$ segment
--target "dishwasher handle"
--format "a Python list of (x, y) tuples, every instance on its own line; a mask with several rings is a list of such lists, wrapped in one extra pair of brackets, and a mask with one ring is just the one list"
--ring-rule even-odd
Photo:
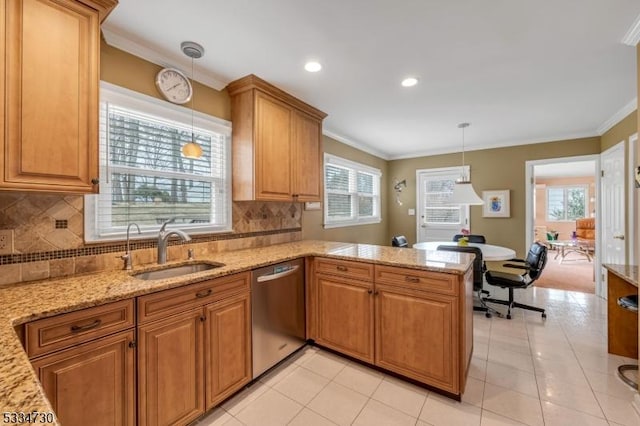
[(257, 280), (258, 283), (270, 281), (274, 280), (293, 274), (299, 269), (299, 265), (295, 265), (289, 269), (285, 270), (285, 271), (272, 274), (266, 274), (258, 277)]

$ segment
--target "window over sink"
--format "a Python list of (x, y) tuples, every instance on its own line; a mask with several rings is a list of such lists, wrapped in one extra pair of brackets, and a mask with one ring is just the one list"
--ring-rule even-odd
[(324, 160), (324, 224), (325, 228), (337, 227), (371, 223), (377, 223), (381, 221), (380, 196), (380, 183), (381, 173), (378, 169), (325, 153)]
[(162, 223), (174, 218), (174, 226), (191, 233), (225, 232), (231, 230), (231, 195), (230, 145), (231, 125), (227, 121), (196, 112), (193, 119), (193, 137), (203, 149), (203, 157), (196, 159), (185, 158), (181, 153), (181, 146), (192, 141), (191, 110), (109, 84), (102, 81), (100, 103), (100, 194), (85, 196), (85, 241), (120, 240), (125, 235), (128, 223), (134, 222), (139, 225), (144, 236), (155, 236)]

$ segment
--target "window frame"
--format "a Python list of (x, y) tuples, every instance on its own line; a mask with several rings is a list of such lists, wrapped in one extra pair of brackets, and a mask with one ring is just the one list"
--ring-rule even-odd
[[(561, 222), (566, 223), (574, 222), (579, 218), (571, 219), (567, 219), (567, 190), (580, 189), (584, 190), (584, 216), (581, 217), (588, 217), (589, 189), (589, 184), (569, 184), (567, 185), (556, 185), (546, 186), (545, 191), (546, 202), (545, 211), (545, 216), (546, 222), (553, 222), (557, 223)], [(549, 214), (549, 191), (555, 189), (563, 189), (563, 197), (564, 219), (553, 219)]]
[[(107, 150), (106, 146), (108, 135), (101, 106), (106, 102), (125, 109), (130, 109), (156, 120), (172, 122), (179, 128), (187, 126), (191, 130), (192, 111), (188, 108), (180, 106), (109, 83), (100, 81), (100, 100), (99, 165), (99, 174), (100, 182), (108, 182), (108, 174), (113, 171), (114, 166), (107, 164)], [(193, 126), (197, 131), (205, 133), (214, 133), (223, 137), (225, 154), (224, 162), (226, 172), (220, 184), (220, 178), (212, 176), (203, 176), (206, 180), (213, 182), (218, 181), (219, 185), (224, 188), (225, 198), (223, 210), (226, 221), (221, 224), (192, 224), (184, 223), (167, 225), (167, 229), (178, 228), (193, 235), (232, 232), (231, 157), (231, 122), (209, 115), (193, 111)], [(106, 232), (98, 230), (98, 204), (99, 194), (89, 194), (84, 197), (84, 241), (90, 243), (122, 240), (126, 238), (126, 227), (120, 226), (114, 227)], [(141, 233), (133, 232), (129, 235), (131, 239), (147, 239), (156, 237), (162, 224), (140, 225)], [(131, 172), (167, 178), (173, 175), (184, 178), (185, 174), (166, 171), (153, 171), (120, 165), (114, 168), (123, 171), (128, 168)], [(193, 174), (193, 178), (202, 179), (202, 175)], [(105, 185), (100, 184), (101, 192)]]
[[(379, 223), (382, 221), (381, 210), (381, 182), (382, 172), (376, 168), (327, 153), (324, 156), (323, 172), (324, 194), (324, 205), (323, 212), (325, 229)], [(353, 171), (356, 182), (350, 182), (350, 187), (355, 188), (347, 192), (341, 191), (329, 191), (326, 184), (326, 171), (327, 165), (332, 165), (344, 168), (350, 170), (350, 178)], [(330, 193), (339, 194), (347, 194), (351, 196), (351, 215), (349, 219), (333, 219), (329, 217), (328, 210), (329, 206), (328, 199)], [(357, 172), (373, 175), (373, 195), (357, 192)], [(359, 216), (359, 196), (364, 196), (373, 198), (373, 216)]]

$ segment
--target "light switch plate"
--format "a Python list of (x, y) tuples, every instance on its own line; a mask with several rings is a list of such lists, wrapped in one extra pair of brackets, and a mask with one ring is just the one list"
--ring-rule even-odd
[(415, 216), (415, 209), (408, 209), (408, 215), (411, 216)]
[(305, 202), (304, 207), (305, 210), (321, 210), (321, 203), (319, 202)]
[(14, 239), (14, 230), (0, 230), (0, 255), (5, 255), (13, 253)]

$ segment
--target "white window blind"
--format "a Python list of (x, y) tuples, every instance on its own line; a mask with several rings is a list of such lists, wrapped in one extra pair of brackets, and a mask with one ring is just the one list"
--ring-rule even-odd
[(380, 182), (381, 172), (377, 169), (325, 153), (325, 164), (324, 168), (325, 182), (325, 202), (324, 217), (325, 227), (349, 226), (359, 224), (380, 222)]
[(462, 219), (462, 213), (459, 205), (453, 205), (449, 203), (455, 184), (455, 180), (443, 175), (441, 178), (433, 178), (425, 181), (425, 194), (424, 198), (425, 202), (424, 209), (425, 214), (424, 219), (424, 223), (430, 224), (461, 225)]
[(585, 184), (578, 186), (551, 186), (547, 188), (547, 221), (575, 221), (576, 219), (586, 217), (586, 204), (588, 196), (588, 188)]
[(221, 121), (199, 113), (193, 136), (202, 147), (204, 153), (200, 159), (189, 159), (181, 155), (181, 147), (192, 140), (191, 111), (132, 92), (102, 85), (100, 108), (100, 194), (86, 197), (85, 238), (90, 241), (121, 239), (129, 223), (133, 222), (141, 226), (144, 236), (155, 235), (163, 222), (174, 219), (172, 226), (192, 233), (229, 231), (231, 225), (229, 126)]

